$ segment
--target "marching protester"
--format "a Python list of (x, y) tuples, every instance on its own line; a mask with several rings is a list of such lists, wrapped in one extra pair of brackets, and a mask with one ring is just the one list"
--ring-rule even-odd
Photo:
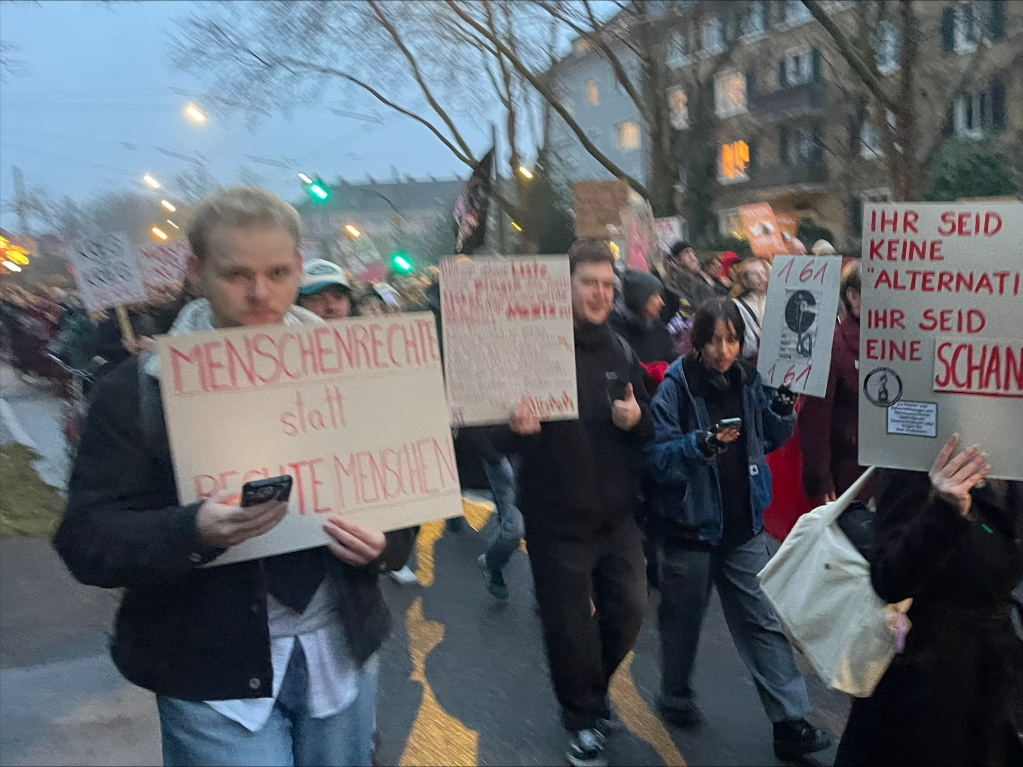
[(737, 306), (733, 301), (705, 302), (695, 313), (692, 335), (693, 351), (671, 366), (651, 405), (655, 437), (647, 448), (648, 464), (655, 482), (654, 509), (662, 516), (659, 583), (662, 598), (658, 613), (662, 653), (662, 685), (659, 707), (666, 720), (682, 727), (697, 727), (702, 721), (691, 684), (700, 631), (712, 588), (716, 585), (731, 636), (752, 677), (774, 730), (774, 749), (778, 758), (794, 758), (829, 747), (829, 736), (805, 721), (811, 706), (790, 645), (771, 606), (759, 588), (757, 575), (770, 558), (763, 531), (762, 511), (770, 503), (771, 480), (764, 456), (789, 439), (794, 423), (793, 394), (784, 388), (767, 397), (756, 369), (741, 359), (746, 329)]
[(693, 313), (698, 305), (715, 296), (715, 291), (701, 278), (699, 261), (691, 244), (683, 240), (673, 244), (668, 255), (663, 261), (662, 278), (665, 288), (665, 307), (662, 313), (662, 318), (666, 323), (672, 337), (675, 354), (686, 354), (690, 349), (689, 336)]
[(304, 264), (302, 281), (299, 290), (298, 305), (309, 310), (324, 320), (340, 319), (352, 316), (354, 295), (348, 278), (343, 269), (338, 265), (323, 259), (314, 259)]
[(841, 300), (845, 310), (844, 317), (835, 327), (826, 396), (804, 398), (798, 418), (798, 433), (803, 465), (802, 481), (807, 497), (832, 502), (853, 483), (865, 469), (858, 462), (858, 408), (860, 392), (858, 367), (860, 338), (861, 277), (859, 263), (843, 274), (841, 285)]
[(644, 615), (646, 598), (643, 551), (634, 515), (642, 469), (642, 448), (651, 431), (642, 368), (627, 344), (606, 323), (611, 309), (614, 280), (613, 257), (605, 241), (580, 238), (569, 249), (579, 402), (579, 420), (541, 423), (527, 399), (520, 403), (510, 423), (511, 441), (521, 457), (518, 500), (525, 519), (528, 548), (554, 688), (570, 738), (566, 756), (572, 765), (606, 765), (604, 750), (610, 715), (608, 686), (612, 676), (637, 639)]
[[(165, 765), (369, 765), (375, 714), (377, 652), (391, 620), (376, 582), (379, 571), (403, 564), (412, 537), (406, 533), (383, 535), (331, 515), (322, 526), (331, 539), (327, 546), (204, 569), (227, 549), (275, 528), (287, 512), (287, 503), (276, 500), (241, 508), (236, 494), (225, 490), (201, 502), (180, 505), (161, 402), (159, 358), (147, 355), (127, 360), (97, 385), (69, 484), (67, 511), (53, 539), (56, 549), (79, 582), (100, 587), (125, 589), (110, 648), (115, 664), (128, 680), (157, 694)], [(298, 212), (275, 196), (253, 187), (232, 187), (200, 205), (191, 222), (189, 272), (206, 296), (182, 308), (170, 331), (171, 335), (247, 325), (319, 323), (317, 316), (293, 305), (302, 273)], [(229, 432), (230, 423), (212, 426)]]
[(761, 258), (749, 257), (734, 267), (734, 282), (730, 293), (745, 323), (745, 333), (743, 349), (743, 358), (755, 366), (759, 350), (770, 271), (768, 263)]
[(609, 317), (609, 323), (614, 330), (627, 340), (641, 362), (648, 363), (657, 361), (670, 362), (676, 358), (670, 334), (660, 316), (665, 303), (661, 295), (662, 284), (653, 274), (636, 270), (627, 270), (622, 277), (623, 304), (621, 309), (612, 311)]
[(929, 472), (885, 471), (878, 496), (871, 578), (875, 591), (887, 604), (913, 598), (908, 614), (911, 626), (902, 652), (897, 654), (870, 698), (855, 698), (836, 758), (836, 765), (1023, 765), (1023, 642), (1013, 626), (1014, 590), (1023, 578), (1023, 483), (988, 479), (987, 456), (976, 444), (956, 453), (958, 435), (953, 435), (940, 449)]
[(700, 270), (698, 274), (706, 286), (710, 288), (714, 297), (727, 297), (731, 286), (723, 280), (723, 253), (709, 251), (702, 254), (699, 259), (700, 263)]

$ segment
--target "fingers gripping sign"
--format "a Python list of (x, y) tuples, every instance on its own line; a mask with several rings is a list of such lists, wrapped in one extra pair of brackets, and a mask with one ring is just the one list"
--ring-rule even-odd
[(528, 397), (523, 397), (516, 407), (509, 424), (510, 429), (516, 434), (523, 436), (533, 435), (541, 432), (541, 423), (535, 412), (531, 402)]
[(933, 490), (945, 501), (955, 506), (964, 517), (969, 513), (971, 506), (970, 490), (990, 473), (990, 467), (987, 461), (987, 454), (982, 452), (976, 444), (954, 455), (959, 438), (959, 434), (953, 434), (938, 453), (929, 472), (929, 476)]
[(366, 529), (346, 521), (339, 514), (329, 518), (323, 526), (324, 531), (332, 538), (327, 545), (331, 552), (339, 559), (353, 566), (363, 566), (379, 558), (385, 548), (386, 540), (384, 533)]
[(616, 427), (625, 431), (630, 431), (638, 424), (642, 416), (642, 412), (634, 393), (633, 386), (630, 382), (626, 386), (624, 399), (612, 401), (612, 420)]

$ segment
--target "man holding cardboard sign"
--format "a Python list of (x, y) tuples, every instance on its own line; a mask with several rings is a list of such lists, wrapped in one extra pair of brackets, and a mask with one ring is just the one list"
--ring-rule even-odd
[[(235, 489), (221, 489), (211, 497), (182, 505), (187, 489), (176, 484), (157, 379), (175, 375), (155, 357), (121, 364), (97, 389), (70, 480), (68, 508), (53, 542), (76, 579), (89, 585), (126, 589), (111, 647), (115, 664), (127, 679), (158, 694), (165, 765), (224, 764), (352, 765), (369, 763), (375, 710), (375, 653), (388, 629), (389, 617), (376, 581), (379, 570), (403, 564), (411, 536), (370, 531), (332, 514), (322, 521), (328, 544), (204, 569), (226, 551), (271, 532), (286, 518), (287, 503), (273, 499), (242, 507)], [(298, 328), (321, 320), (293, 305), (302, 272), (297, 211), (270, 193), (250, 187), (234, 187), (219, 194), (197, 210), (190, 232), (190, 276), (199, 282), (206, 297), (184, 307), (169, 335), (237, 327), (286, 325)], [(244, 423), (202, 424), (210, 440), (241, 433)]]

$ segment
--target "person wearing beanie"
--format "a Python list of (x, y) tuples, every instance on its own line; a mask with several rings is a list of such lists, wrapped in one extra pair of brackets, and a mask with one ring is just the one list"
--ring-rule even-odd
[(609, 321), (612, 329), (627, 340), (641, 362), (646, 363), (661, 361), (670, 363), (676, 358), (670, 333), (661, 318), (661, 313), (664, 303), (661, 293), (662, 285), (655, 275), (637, 270), (627, 270), (622, 277), (622, 287), (623, 305), (610, 314)]
[(836, 255), (836, 251), (831, 243), (823, 239), (818, 239), (812, 246), (811, 251), (814, 256), (827, 256)]

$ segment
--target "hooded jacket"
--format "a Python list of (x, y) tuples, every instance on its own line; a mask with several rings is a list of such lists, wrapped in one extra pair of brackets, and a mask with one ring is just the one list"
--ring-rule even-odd
[[(656, 513), (682, 527), (692, 529), (699, 541), (716, 546), (721, 542), (724, 524), (719, 473), (715, 457), (704, 453), (699, 447), (702, 437), (712, 426), (705, 400), (693, 392), (684, 374), (684, 357), (671, 365), (651, 404), (654, 437), (646, 448), (647, 466), (654, 482), (652, 506)], [(763, 512), (771, 500), (771, 476), (765, 456), (785, 443), (791, 437), (796, 415), (779, 416), (772, 409), (758, 372), (747, 363), (737, 359), (736, 365), (742, 378), (742, 430), (746, 438), (753, 534), (763, 531)]]

